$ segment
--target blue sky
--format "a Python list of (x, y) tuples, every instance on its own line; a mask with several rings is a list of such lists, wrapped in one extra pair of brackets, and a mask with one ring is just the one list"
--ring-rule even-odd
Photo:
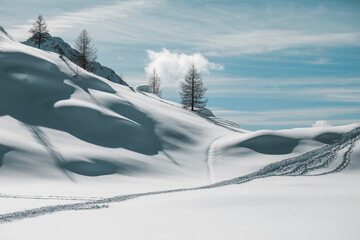
[(164, 98), (179, 102), (178, 91), (179, 82), (188, 64), (194, 61), (202, 72), (204, 82), (208, 89), (207, 95), (209, 99), (208, 106), (216, 115), (235, 121), (245, 128), (252, 130), (263, 129), (277, 129), (310, 126), (319, 120), (324, 120), (333, 125), (360, 122), (360, 1), (330, 1), (192, 1), (140, 0), (118, 1), (69, 0), (55, 1), (2, 0), (0, 11), (0, 24), (19, 41), (25, 40), (29, 35), (28, 30), (37, 15), (42, 14), (47, 22), (52, 35), (61, 37), (71, 45), (83, 27), (87, 29), (98, 49), (98, 61), (122, 74), (130, 85), (146, 84), (148, 71), (153, 67), (157, 69), (162, 79)]

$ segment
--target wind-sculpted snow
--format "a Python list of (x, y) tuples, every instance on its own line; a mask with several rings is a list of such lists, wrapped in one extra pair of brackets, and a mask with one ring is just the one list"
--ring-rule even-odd
[[(0, 72), (1, 76), (0, 87), (0, 116), (8, 115), (28, 125), (41, 126), (67, 132), (74, 136), (87, 142), (101, 146), (112, 148), (122, 147), (134, 151), (149, 155), (154, 155), (161, 149), (160, 142), (154, 131), (154, 122), (142, 112), (132, 106), (130, 102), (119, 101), (111, 106), (114, 112), (131, 119), (132, 121), (108, 115), (102, 111), (101, 106), (97, 109), (73, 105), (71, 100), (67, 105), (56, 105), (60, 101), (70, 99), (79, 85), (95, 103), (99, 104), (91, 94), (91, 90), (114, 94), (115, 90), (111, 86), (88, 74), (72, 77), (61, 69), (58, 65), (51, 62), (25, 53), (0, 52)], [(74, 72), (74, 65), (67, 64), (70, 70)]]
[(245, 147), (253, 150), (254, 151), (265, 154), (277, 155), (282, 154), (287, 154), (292, 152), (294, 148), (298, 145), (299, 141), (299, 140), (287, 137), (272, 135), (263, 135), (248, 139), (235, 146), (236, 147)]
[(10, 149), (10, 153), (1, 148), (1, 159), (0, 178), (10, 179), (16, 177), (44, 179), (54, 178), (66, 182), (87, 176), (86, 182), (96, 176), (112, 175), (115, 179), (121, 175), (151, 175), (156, 177), (163, 173), (169, 176), (188, 174), (204, 179), (207, 177), (205, 158), (206, 148), (215, 139), (231, 132), (227, 129), (216, 125), (202, 116), (183, 109), (179, 104), (171, 103), (158, 97), (142, 94), (122, 85), (116, 84), (86, 71), (76, 65), (64, 56), (21, 44), (8, 37), (5, 33), (0, 32), (0, 132), (0, 144)]
[[(311, 172), (317, 170), (321, 169), (324, 171), (312, 175), (320, 175), (338, 172), (344, 169), (349, 163), (352, 150), (355, 144), (360, 138), (360, 128), (356, 128), (343, 136), (339, 141), (314, 150), (306, 153), (299, 156), (287, 159), (274, 163), (268, 165), (256, 172), (243, 176), (229, 180), (222, 181), (208, 186), (209, 187), (221, 186), (231, 184), (238, 184), (250, 181), (250, 180), (274, 176), (296, 176), (307, 175), (312, 176)], [(341, 163), (332, 170), (326, 169), (335, 159), (342, 150), (346, 150), (342, 157)]]
[[(351, 159), (351, 153), (354, 146), (360, 138), (360, 128), (357, 128), (344, 135), (339, 141), (314, 150), (306, 153), (299, 156), (287, 159), (268, 165), (261, 169), (253, 173), (235, 178), (200, 187), (186, 188), (131, 194), (123, 195), (78, 203), (43, 207), (10, 213), (0, 215), (0, 223), (5, 223), (23, 219), (37, 217), (42, 215), (54, 213), (62, 211), (77, 210), (100, 209), (104, 207), (108, 207), (107, 204), (124, 201), (147, 196), (179, 192), (200, 190), (221, 187), (229, 185), (246, 183), (252, 180), (274, 176), (312, 176), (311, 172), (320, 169), (324, 171), (315, 175), (320, 175), (334, 173), (343, 170), (349, 163)], [(341, 155), (342, 160), (341, 163), (333, 169), (327, 169), (328, 165), (344, 150), (346, 151)]]
[(119, 162), (114, 162), (108, 161), (101, 159), (92, 159), (85, 161), (81, 160), (68, 161), (58, 166), (65, 170), (85, 176), (90, 176), (90, 177), (106, 175), (114, 174), (131, 175), (138, 173), (142, 173), (146, 172), (146, 165), (138, 163), (133, 163), (131, 164)]
[(8, 147), (0, 144), (0, 167), (2, 166), (3, 158), (6, 153), (12, 150)]
[(337, 133), (324, 133), (319, 135), (314, 138), (315, 140), (326, 144), (330, 144), (335, 142), (339, 140), (341, 138), (341, 134)]

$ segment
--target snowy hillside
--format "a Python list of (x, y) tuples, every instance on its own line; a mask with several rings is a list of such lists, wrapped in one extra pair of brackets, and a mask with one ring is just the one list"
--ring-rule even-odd
[[(54, 37), (47, 33), (46, 35), (45, 42), (41, 45), (41, 49), (52, 52), (59, 53), (63, 50), (63, 55), (69, 59), (74, 63), (77, 63), (75, 58), (77, 51), (74, 49), (67, 43), (62, 39), (58, 37)], [(128, 86), (128, 84), (110, 68), (103, 66), (98, 62), (95, 62), (90, 64), (89, 68), (94, 70), (92, 72), (99, 76), (103, 77), (113, 82), (122, 84), (123, 85)], [(29, 46), (37, 47), (32, 38), (30, 38), (22, 43)]]
[(79, 68), (67, 58), (53, 52), (41, 50), (17, 42), (0, 28), (0, 239), (225, 239), (358, 239), (360, 235), (358, 228), (360, 212), (359, 204), (360, 196), (360, 123), (344, 126), (293, 129), (276, 131), (263, 130), (254, 132), (247, 131), (228, 121), (215, 118), (208, 112), (206, 117), (186, 110), (177, 104), (159, 98), (151, 94), (132, 90)]

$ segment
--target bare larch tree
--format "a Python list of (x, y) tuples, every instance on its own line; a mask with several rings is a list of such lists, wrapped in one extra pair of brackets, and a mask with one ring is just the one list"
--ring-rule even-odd
[(160, 85), (161, 85), (161, 81), (159, 75), (157, 73), (155, 68), (154, 68), (152, 73), (149, 79), (148, 83), (153, 94), (155, 94), (161, 97), (162, 91)]
[(75, 48), (78, 52), (77, 56), (75, 56), (78, 64), (80, 66), (84, 69), (89, 71), (90, 69), (91, 71), (90, 64), (91, 63), (95, 61), (97, 56), (96, 55), (97, 50), (93, 44), (90, 42), (92, 41), (90, 37), (85, 29), (83, 29), (78, 37), (75, 42)]
[(205, 97), (205, 93), (207, 89), (204, 87), (201, 76), (194, 64), (192, 64), (189, 69), (185, 77), (183, 82), (181, 82), (180, 89), (180, 95), (182, 102), (183, 105), (187, 107), (191, 107), (191, 111), (194, 111), (194, 108), (202, 108), (206, 106), (207, 100)]
[(32, 34), (31, 38), (35, 43), (38, 47), (39, 49), (41, 48), (41, 44), (44, 43), (47, 38), (47, 33), (49, 32), (47, 28), (47, 25), (45, 21), (42, 16), (43, 15), (39, 15), (37, 19), (33, 24), (32, 28), (28, 31)]

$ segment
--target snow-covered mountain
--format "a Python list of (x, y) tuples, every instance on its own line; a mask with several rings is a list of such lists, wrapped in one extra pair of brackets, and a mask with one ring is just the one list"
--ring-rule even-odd
[[(76, 58), (77, 50), (73, 48), (67, 43), (62, 39), (58, 37), (53, 37), (48, 32), (45, 36), (45, 42), (41, 45), (41, 49), (48, 51), (53, 51), (51, 52), (59, 53), (63, 52), (64, 56), (74, 63), (76, 63)], [(128, 84), (110, 68), (103, 66), (98, 62), (90, 63), (90, 69), (93, 69), (92, 72), (97, 75), (105, 78), (113, 82), (128, 86)], [(37, 46), (34, 42), (33, 38), (30, 38), (23, 42), (23, 44), (37, 48)]]
[(360, 123), (344, 126), (293, 129), (276, 131), (264, 130), (254, 132), (246, 131), (227, 121), (215, 118), (208, 111), (205, 116), (185, 110), (177, 104), (157, 97), (145, 91), (145, 86), (136, 91), (79, 68), (67, 58), (51, 51), (45, 51), (16, 42), (4, 30), (0, 29), (0, 213), (1, 239), (217, 239), (357, 239), (360, 235), (358, 228), (360, 212), (359, 206), (360, 196)]
[[(36, 177), (74, 179), (84, 176), (93, 176), (112, 175), (118, 177), (135, 173), (143, 175), (170, 174), (187, 174), (197, 172), (196, 176), (206, 178), (206, 165), (203, 154), (212, 139), (231, 131), (226, 128), (216, 125), (212, 121), (183, 109), (179, 106), (132, 90), (125, 86), (114, 83), (77, 67), (74, 63), (56, 53), (27, 46), (11, 39), (2, 31), (0, 37), (1, 48), (0, 69), (0, 123), (1, 129), (0, 144), (3, 157), (1, 170), (8, 172), (16, 172), (20, 169), (14, 166), (22, 166), (19, 175), (31, 175)], [(22, 157), (25, 152), (27, 157)]]

